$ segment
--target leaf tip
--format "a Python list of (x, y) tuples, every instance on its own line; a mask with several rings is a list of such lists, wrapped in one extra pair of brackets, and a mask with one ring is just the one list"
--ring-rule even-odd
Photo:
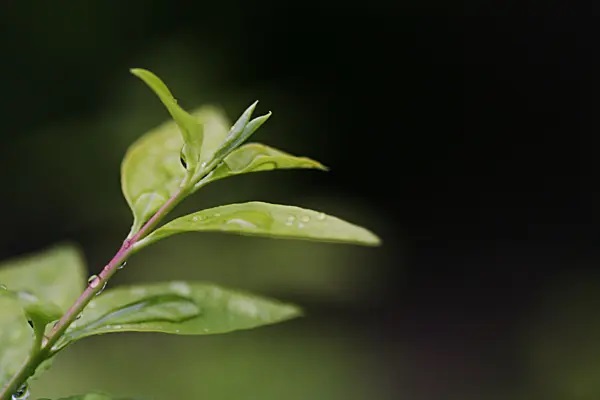
[(150, 71), (140, 68), (130, 68), (130, 73), (138, 77), (142, 77), (140, 76), (146, 74), (150, 73)]

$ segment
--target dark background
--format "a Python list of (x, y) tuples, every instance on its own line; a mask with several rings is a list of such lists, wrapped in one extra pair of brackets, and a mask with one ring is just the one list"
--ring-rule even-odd
[[(597, 20), (576, 16), (572, 9), (556, 2), (485, 5), (394, 4), (377, 0), (356, 6), (306, 1), (302, 6), (273, 2), (198, 2), (187, 5), (156, 1), (3, 2), (0, 8), (2, 93), (0, 151), (3, 219), (0, 254), (5, 258), (33, 251), (63, 240), (77, 240), (86, 252), (91, 270), (98, 271), (127, 231), (128, 211), (119, 193), (119, 161), (130, 142), (168, 116), (148, 90), (127, 73), (130, 67), (145, 67), (159, 74), (189, 108), (205, 102), (221, 104), (233, 119), (257, 97), (261, 113), (272, 109), (274, 116), (254, 139), (323, 161), (332, 168), (330, 173), (279, 172), (218, 184), (189, 208), (252, 198), (320, 208), (366, 226), (380, 235), (385, 245), (378, 249), (357, 249), (327, 245), (269, 243), (249, 238), (251, 244), (219, 236), (211, 239), (244, 260), (244, 250), (255, 244), (266, 250), (254, 257), (269, 265), (268, 254), (290, 251), (290, 265), (277, 265), (278, 278), (264, 265), (253, 276), (251, 260), (242, 269), (219, 272), (196, 271), (198, 276), (294, 300), (312, 311), (305, 321), (269, 331), (236, 334), (211, 344), (229, 349), (236, 340), (268, 343), (272, 335), (290, 338), (276, 362), (262, 361), (234, 371), (223, 367), (222, 374), (235, 376), (229, 385), (211, 385), (205, 371), (179, 382), (176, 398), (347, 399), (596, 399), (600, 397), (600, 286), (598, 236), (595, 89)], [(62, 395), (93, 388), (140, 393), (148, 383), (146, 375), (128, 382), (129, 368), (121, 372), (122, 385), (98, 379), (95, 368), (68, 375), (81, 360), (75, 355), (56, 366), (39, 388)], [(186, 278), (185, 273), (147, 274), (133, 267), (124, 282), (147, 278)], [(101, 346), (119, 342), (120, 338), (97, 339), (96, 349), (76, 348), (80, 357), (101, 357)], [(295, 361), (307, 336), (315, 355), (304, 363)], [(288, 367), (270, 396), (278, 361)], [(192, 236), (179, 247), (191, 251), (204, 236)], [(170, 260), (175, 239), (155, 252)], [(309, 270), (312, 250), (326, 258)], [(181, 385), (201, 387), (195, 396)], [(147, 386), (146, 395), (166, 396)], [(223, 354), (215, 350), (214, 363), (223, 362)], [(126, 336), (130, 347), (142, 339)], [(328, 354), (340, 341), (348, 345)], [(253, 370), (248, 382), (238, 377)], [(116, 357), (98, 363), (125, 362)], [(160, 386), (177, 385), (167, 378)], [(262, 378), (261, 389), (251, 384)]]

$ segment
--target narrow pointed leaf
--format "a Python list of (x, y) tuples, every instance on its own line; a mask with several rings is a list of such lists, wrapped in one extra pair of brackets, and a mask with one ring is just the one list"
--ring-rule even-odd
[[(132, 234), (138, 231), (142, 224), (150, 218), (168, 199), (178, 191), (187, 171), (181, 163), (181, 150), (183, 146), (183, 140), (174, 121), (169, 121), (148, 132), (131, 145), (126, 154), (121, 165), (121, 185), (124, 196), (134, 216), (134, 223), (132, 229)], [(227, 133), (228, 121), (220, 109), (208, 106), (204, 106), (194, 111), (192, 115), (204, 124), (205, 141), (202, 152), (202, 160), (210, 159), (216, 150), (222, 143)]]
[(156, 75), (149, 71), (142, 69), (131, 69), (132, 74), (143, 80), (155, 93), (168, 110), (170, 114), (175, 121), (181, 132), (184, 144), (183, 153), (188, 170), (194, 171), (199, 162), (203, 139), (203, 125), (194, 117), (180, 107), (168, 88)]
[[(221, 148), (215, 153), (214, 160), (217, 163), (221, 161), (229, 154), (244, 142), (261, 126), (270, 118), (271, 112), (250, 121), (249, 120), (258, 102), (255, 102), (245, 111), (232, 128)], [(245, 123), (243, 128), (240, 126)]]
[(204, 210), (178, 218), (159, 228), (136, 245), (141, 247), (170, 236), (186, 232), (216, 231), (241, 234), (245, 235), (333, 242), (343, 242), (371, 246), (380, 244), (379, 238), (371, 232), (366, 229), (329, 215), (315, 211), (292, 206), (272, 204), (260, 202), (247, 202), (249, 203), (232, 204)]
[(118, 288), (107, 291), (92, 301), (78, 321), (68, 329), (63, 340), (58, 345), (59, 349), (71, 342), (88, 336), (107, 333), (132, 331), (143, 332), (159, 332), (186, 335), (196, 335), (217, 334), (271, 324), (299, 316), (300, 312), (297, 307), (273, 300), (224, 288), (209, 283), (199, 282), (169, 282)]
[(0, 293), (0, 391), (8, 382), (12, 376), (16, 373), (27, 358), (33, 344), (33, 334), (18, 300), (12, 296), (5, 293)]
[(284, 152), (259, 143), (248, 143), (238, 148), (228, 155), (218, 167), (202, 182), (203, 184), (235, 175), (268, 170), (301, 168), (327, 170), (327, 168), (318, 162), (308, 158), (294, 156)]
[(30, 255), (20, 257), (0, 263), (0, 284), (6, 286), (10, 291), (19, 292), (28, 292), (39, 299), (40, 303), (49, 303), (56, 304), (62, 311), (66, 311), (71, 304), (76, 300), (85, 287), (87, 271), (80, 251), (74, 245), (64, 245), (58, 246)]

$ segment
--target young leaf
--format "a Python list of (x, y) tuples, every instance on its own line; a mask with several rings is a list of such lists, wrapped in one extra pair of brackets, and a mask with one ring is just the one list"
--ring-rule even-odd
[(271, 114), (270, 112), (264, 115), (251, 120), (250, 119), (255, 108), (258, 102), (256, 101), (250, 106), (243, 113), (232, 127), (223, 144), (216, 152), (213, 159), (213, 164), (216, 165), (244, 142), (261, 126), (270, 118)]
[(168, 88), (156, 75), (149, 71), (142, 69), (131, 69), (131, 73), (144, 81), (155, 93), (168, 110), (170, 114), (178, 126), (183, 137), (184, 146), (182, 151), (188, 170), (195, 171), (200, 159), (201, 150), (203, 141), (203, 125), (194, 117), (180, 107)]
[(33, 343), (33, 335), (30, 327), (27, 322), (19, 301), (12, 296), (3, 292), (0, 292), (0, 391), (8, 382), (12, 376), (16, 373), (27, 358)]
[(216, 334), (266, 325), (275, 323), (299, 316), (300, 312), (297, 307), (261, 297), (227, 289), (209, 283), (197, 282), (169, 282), (118, 288), (106, 291), (103, 295), (96, 298), (90, 303), (79, 320), (68, 329), (64, 338), (57, 346), (58, 351), (70, 342), (93, 335), (117, 332), (137, 331), (142, 332), (159, 332), (186, 335), (197, 335)]
[(238, 148), (229, 154), (201, 183), (202, 185), (220, 179), (239, 174), (277, 169), (290, 169), (299, 168), (327, 170), (327, 168), (318, 162), (305, 157), (298, 157), (259, 143), (248, 143)]
[(64, 244), (33, 254), (6, 261), (0, 264), (0, 283), (13, 292), (23, 291), (28, 292), (38, 298), (40, 302), (56, 304), (62, 311), (66, 311), (83, 290), (86, 282), (86, 268), (79, 250), (74, 245)]
[(204, 210), (178, 218), (164, 225), (135, 245), (140, 248), (164, 238), (180, 233), (198, 231), (216, 231), (236, 233), (245, 235), (333, 242), (342, 242), (372, 246), (381, 244), (379, 238), (366, 229), (332, 216), (322, 213), (297, 207), (259, 202), (242, 203), (226, 205)]
[[(131, 145), (124, 158), (121, 167), (121, 183), (123, 194), (134, 216), (133, 233), (137, 232), (143, 223), (148, 219), (174, 194), (178, 191), (187, 171), (181, 161), (181, 151), (183, 144), (183, 140), (174, 121), (169, 121), (148, 132)], [(204, 142), (201, 161), (204, 163), (206, 159), (211, 158), (226, 136), (228, 123), (222, 111), (213, 107), (203, 107), (194, 111), (192, 115), (204, 124)]]

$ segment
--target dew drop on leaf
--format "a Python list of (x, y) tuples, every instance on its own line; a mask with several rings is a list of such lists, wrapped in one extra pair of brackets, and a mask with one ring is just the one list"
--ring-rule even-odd
[(325, 220), (326, 216), (326, 214), (321, 212), (317, 216), (317, 220), (321, 221)]
[(127, 264), (127, 262), (123, 262), (122, 264), (117, 267), (118, 270), (119, 268), (119, 270), (124, 268)]
[(310, 217), (306, 215), (304, 217), (303, 215), (300, 219), (301, 221), (306, 223), (310, 221)]
[(301, 222), (298, 223), (298, 228), (301, 229), (304, 227), (304, 224)]

